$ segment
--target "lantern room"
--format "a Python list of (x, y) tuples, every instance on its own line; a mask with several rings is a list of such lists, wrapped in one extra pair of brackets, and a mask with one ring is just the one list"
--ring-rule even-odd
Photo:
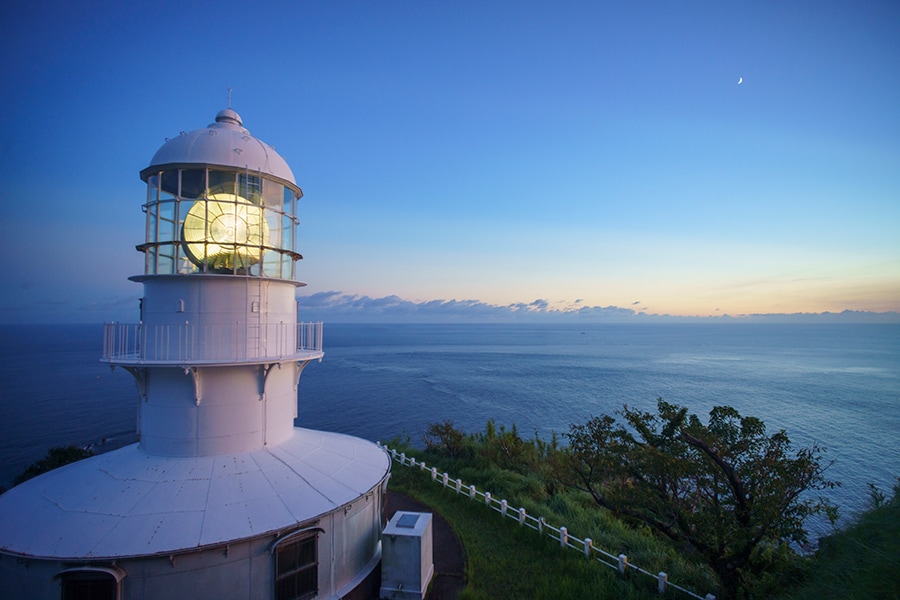
[(145, 253), (145, 275), (168, 275), (205, 273), (226, 274), (293, 280), (295, 262), (303, 257), (295, 251), (296, 203), (302, 194), (288, 165), (272, 148), (250, 134), (235, 111), (226, 108), (218, 113), (214, 122), (204, 129), (182, 133), (162, 146), (140, 175), (147, 185), (145, 242), (137, 247)]

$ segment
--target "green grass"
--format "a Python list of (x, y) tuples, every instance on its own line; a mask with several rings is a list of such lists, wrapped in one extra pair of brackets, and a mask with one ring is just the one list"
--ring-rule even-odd
[(792, 600), (869, 599), (900, 600), (900, 498), (896, 494), (892, 501), (863, 514), (848, 528), (820, 541), (820, 549), (808, 562), (803, 585), (797, 589), (784, 595)]
[[(390, 488), (424, 502), (447, 519), (464, 546), (467, 557), (466, 587), (461, 597), (465, 599), (512, 598), (592, 598), (659, 599), (655, 579), (633, 571), (623, 578), (617, 570), (594, 560), (589, 560), (576, 550), (560, 548), (559, 543), (488, 508), (480, 499), (476, 501), (432, 481), (429, 473), (394, 463)], [(508, 472), (489, 472), (486, 481), (479, 481), (473, 469), (467, 468), (458, 474), (466, 484), (474, 483), (481, 490), (491, 491), (496, 499), (508, 498), (511, 507), (523, 506), (529, 514), (543, 517), (554, 526), (566, 526), (572, 536), (591, 537), (595, 545), (613, 553), (626, 552), (630, 561), (653, 573), (663, 570), (669, 573), (669, 580), (694, 591), (702, 596), (713, 589), (708, 571), (680, 558), (672, 549), (647, 533), (630, 529), (570, 493), (559, 493), (549, 496), (537, 489), (529, 477)], [(689, 598), (682, 593), (670, 589), (667, 598)], [(696, 589), (697, 579), (706, 586)], [(605, 547), (604, 541), (617, 546)]]
[(523, 528), (510, 519), (504, 519), (481, 502), (475, 502), (432, 481), (430, 475), (395, 464), (390, 487), (426, 503), (447, 520), (463, 544), (466, 554), (466, 587), (460, 596), (464, 600), (506, 598), (604, 598), (643, 599), (657, 596), (618, 577), (615, 571), (598, 563), (593, 564), (574, 550), (563, 551), (558, 544), (547, 538), (542, 539), (534, 530)]
[[(395, 463), (390, 487), (424, 502), (447, 519), (463, 543), (467, 556), (466, 586), (462, 599), (511, 598), (657, 598), (655, 579), (633, 572), (622, 578), (615, 569), (585, 558), (579, 551), (559, 548), (559, 543), (488, 508), (480, 498), (473, 500), (432, 480), (429, 472)], [(595, 546), (613, 554), (626, 553), (631, 563), (653, 573), (667, 571), (670, 581), (701, 595), (717, 592), (715, 579), (710, 570), (684, 548), (679, 548), (645, 529), (630, 527), (596, 506), (585, 494), (552, 486), (536, 469), (510, 470), (471, 454), (451, 458), (439, 452), (414, 450), (396, 440), (389, 445), (461, 479), (465, 485), (475, 484), (480, 491), (490, 491), (495, 499), (508, 499), (511, 511), (523, 506), (531, 516), (543, 516), (551, 526), (566, 526), (571, 536), (592, 538)], [(782, 560), (779, 568), (756, 581), (752, 590), (741, 590), (740, 598), (779, 598), (783, 600), (877, 599), (900, 600), (900, 485), (892, 499), (863, 514), (849, 527), (821, 541), (817, 555)], [(670, 588), (666, 598), (689, 598), (684, 594)]]

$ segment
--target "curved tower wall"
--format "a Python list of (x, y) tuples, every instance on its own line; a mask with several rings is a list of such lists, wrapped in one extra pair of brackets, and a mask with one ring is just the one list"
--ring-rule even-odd
[(190, 276), (148, 276), (133, 278), (144, 283), (144, 296), (142, 300), (141, 340), (143, 357), (148, 362), (181, 362), (194, 364), (208, 364), (215, 362), (258, 360), (262, 361), (283, 360), (297, 353), (297, 307), (295, 297), (296, 286), (293, 282), (247, 277), (194, 275)]
[(243, 452), (282, 442), (292, 435), (297, 401), (294, 385), (299, 367), (288, 365), (248, 365), (225, 368), (208, 367), (203, 369), (154, 369), (147, 396), (140, 402), (140, 446), (146, 453), (158, 456), (203, 456)]

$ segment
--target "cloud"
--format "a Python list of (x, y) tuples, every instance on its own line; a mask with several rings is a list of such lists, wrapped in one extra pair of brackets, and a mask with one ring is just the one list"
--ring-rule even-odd
[(582, 299), (555, 305), (544, 299), (505, 305), (497, 305), (475, 300), (444, 300), (412, 301), (393, 295), (376, 298), (364, 295), (349, 294), (338, 291), (327, 291), (299, 297), (301, 321), (408, 323), (496, 322), (531, 322), (590, 323), (688, 321), (734, 321), (738, 319), (749, 322), (771, 321), (790, 322), (900, 322), (900, 313), (878, 313), (851, 311), (836, 313), (759, 314), (745, 315), (719, 315), (711, 317), (682, 317), (647, 313), (642, 305), (639, 310), (614, 306), (585, 306)]
[(615, 307), (584, 306), (581, 299), (570, 304), (564, 303), (561, 308), (553, 307), (546, 299), (537, 299), (531, 302), (496, 305), (476, 300), (433, 300), (417, 302), (403, 299), (395, 295), (377, 298), (334, 291), (327, 291), (299, 297), (301, 320), (326, 320), (350, 322), (358, 321), (405, 322), (497, 322), (599, 320), (607, 321), (634, 318), (637, 313), (630, 309)]

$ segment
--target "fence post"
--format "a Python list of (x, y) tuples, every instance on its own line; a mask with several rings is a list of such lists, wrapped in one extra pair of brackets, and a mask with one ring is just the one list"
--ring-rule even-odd
[(414, 468), (417, 464), (415, 459), (414, 457), (410, 457), (410, 466)]
[(585, 538), (584, 541), (584, 553), (586, 558), (590, 559), (591, 557), (592, 544), (592, 540), (589, 538)]
[(455, 490), (458, 495), (461, 491), (462, 484), (461, 479), (456, 479), (455, 486)]
[(559, 538), (561, 547), (566, 548), (568, 544), (568, 533), (566, 527), (561, 527), (559, 531), (560, 531), (560, 536)]
[(431, 470), (431, 476), (432, 480), (436, 480), (437, 478), (437, 469), (436, 467), (432, 467)]
[(475, 485), (470, 485), (469, 488), (469, 495), (471, 499), (475, 499), (476, 495), (476, 489)]
[(525, 520), (526, 516), (526, 512), (525, 508), (520, 508), (518, 512), (518, 521), (520, 526), (524, 525)]
[(620, 574), (624, 575), (628, 566), (627, 557), (625, 554), (620, 554), (618, 557), (618, 569)]
[(539, 535), (543, 535), (543, 531), (545, 523), (545, 521), (544, 517), (540, 517), (539, 521), (538, 522), (538, 529)]
[(664, 572), (660, 572), (658, 575), (658, 590), (660, 595), (663, 595), (665, 593), (667, 582), (667, 574)]
[(443, 474), (442, 481), (443, 484), (446, 488), (448, 485), (449, 476), (448, 473), (444, 472)]
[(506, 499), (501, 500), (501, 514), (504, 518), (507, 515), (508, 503)]
[(405, 465), (406, 463), (406, 457), (405, 453), (401, 453), (400, 456), (400, 461), (401, 465)]
[(485, 504), (489, 506), (491, 505), (491, 493), (489, 492), (485, 492)]

